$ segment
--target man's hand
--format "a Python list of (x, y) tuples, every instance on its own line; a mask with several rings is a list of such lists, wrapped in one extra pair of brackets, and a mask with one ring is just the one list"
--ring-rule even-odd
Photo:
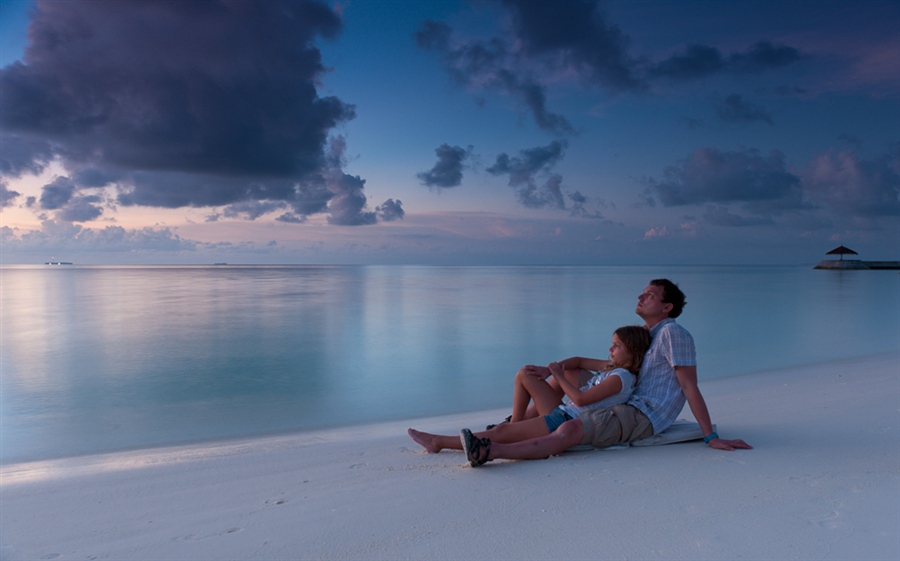
[(752, 449), (752, 447), (742, 440), (738, 439), (731, 440), (727, 440), (719, 438), (715, 438), (708, 443), (709, 446), (720, 450), (732, 451), (736, 449)]

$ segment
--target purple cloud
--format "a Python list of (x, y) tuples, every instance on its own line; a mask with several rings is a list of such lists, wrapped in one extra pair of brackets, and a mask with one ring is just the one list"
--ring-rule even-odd
[(676, 206), (700, 203), (715, 203), (765, 201), (792, 201), (792, 193), (799, 192), (800, 180), (797, 176), (787, 171), (783, 154), (775, 149), (767, 155), (762, 155), (758, 150), (748, 149), (730, 152), (723, 152), (715, 148), (699, 148), (677, 165), (666, 168), (663, 181), (650, 180), (650, 184), (664, 206)]
[(434, 150), (438, 160), (431, 170), (415, 174), (424, 186), (440, 188), (449, 188), (459, 186), (462, 180), (463, 163), (471, 153), (472, 147), (465, 149), (458, 146), (451, 146), (443, 144)]
[[(261, 208), (289, 205), (299, 214), (338, 211), (332, 223), (372, 223), (363, 208), (344, 200), (328, 206), (330, 199), (347, 195), (344, 189), (329, 190), (323, 178), (335, 171), (326, 154), (331, 129), (355, 116), (354, 107), (335, 97), (319, 97), (316, 86), (326, 69), (313, 42), (318, 37), (335, 37), (343, 26), (337, 11), (319, 1), (272, 0), (267, 2), (210, 0), (197, 1), (111, 2), (96, 0), (61, 2), (38, 0), (29, 30), (30, 41), (23, 59), (0, 70), (0, 123), (4, 150), (0, 170), (5, 175), (39, 172), (52, 157), (59, 157), (76, 189), (115, 184), (121, 191), (120, 204), (174, 208), (256, 204)], [(359, 212), (354, 218), (346, 214), (354, 207)], [(237, 212), (251, 217), (257, 212)]]
[(815, 156), (802, 172), (804, 189), (811, 199), (826, 204), (842, 214), (856, 217), (871, 218), (883, 216), (900, 216), (900, 159), (886, 155), (870, 159), (861, 159), (852, 149), (838, 152), (831, 151)]
[[(515, 189), (517, 199), (523, 205), (530, 208), (540, 208), (547, 207), (565, 209), (565, 203), (562, 193), (562, 177), (557, 174), (551, 174), (550, 170), (562, 159), (566, 143), (558, 141), (553, 141), (547, 146), (521, 150), (519, 157), (511, 157), (505, 153), (501, 153), (493, 166), (485, 170), (494, 175), (507, 175), (509, 185)], [(550, 175), (542, 186), (537, 185), (536, 179), (537, 175)]]

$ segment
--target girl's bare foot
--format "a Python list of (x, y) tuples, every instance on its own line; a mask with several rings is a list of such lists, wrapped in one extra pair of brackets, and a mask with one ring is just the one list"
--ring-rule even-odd
[(442, 449), (435, 441), (437, 436), (427, 433), (421, 432), (411, 428), (408, 429), (408, 434), (412, 439), (423, 447), (429, 453), (439, 453)]

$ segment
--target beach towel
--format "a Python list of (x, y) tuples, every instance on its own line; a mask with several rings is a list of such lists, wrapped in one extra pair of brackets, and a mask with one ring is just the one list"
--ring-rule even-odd
[[(600, 449), (589, 445), (577, 445), (565, 451), (611, 450), (626, 448), (632, 446), (636, 447), (645, 446), (653, 446), (698, 440), (702, 440), (705, 436), (698, 423), (681, 419), (674, 422), (671, 426), (664, 431), (647, 438), (631, 442)], [(716, 432), (716, 425), (713, 425), (713, 431)]]

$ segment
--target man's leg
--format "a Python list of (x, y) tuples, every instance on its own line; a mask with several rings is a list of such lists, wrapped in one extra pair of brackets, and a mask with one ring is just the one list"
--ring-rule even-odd
[(571, 447), (581, 443), (584, 435), (583, 425), (581, 419), (574, 419), (564, 423), (554, 432), (541, 437), (519, 442), (507, 443), (492, 442), (488, 459), (541, 459), (561, 453)]

